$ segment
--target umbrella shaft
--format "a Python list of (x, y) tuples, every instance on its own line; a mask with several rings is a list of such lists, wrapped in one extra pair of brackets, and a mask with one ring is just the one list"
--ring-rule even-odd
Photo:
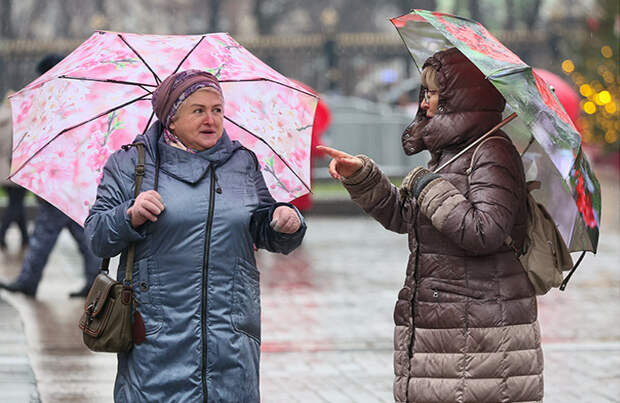
[(448, 161), (432, 172), (437, 173), (448, 165), (453, 162), (463, 154), (471, 148), (475, 146), (499, 129), (517, 117), (517, 113), (513, 113), (507, 117), (499, 123), (478, 139), (457, 154)]

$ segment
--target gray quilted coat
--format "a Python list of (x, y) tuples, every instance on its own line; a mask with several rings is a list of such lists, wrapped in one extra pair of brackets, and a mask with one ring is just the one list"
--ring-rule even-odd
[[(86, 233), (93, 251), (102, 258), (114, 256), (126, 249), (130, 242), (137, 242), (132, 285), (139, 302), (138, 309), (146, 325), (146, 341), (125, 354), (119, 354), (114, 396), (116, 402), (259, 402), (260, 310), (259, 272), (255, 265), (253, 245), (275, 252), (288, 253), (300, 245), (306, 229), (305, 223), (295, 235), (275, 232), (269, 225), (273, 209), (277, 206), (267, 189), (253, 153), (224, 135), (212, 149), (192, 154), (167, 145), (158, 135), (161, 126), (157, 121), (145, 135), (135, 139), (146, 144), (146, 170), (142, 191), (154, 189), (155, 163), (159, 153), (160, 166), (157, 191), (161, 194), (166, 208), (155, 223), (148, 222), (136, 230), (132, 228), (126, 212), (133, 202), (137, 151), (135, 147), (115, 152), (106, 163), (96, 200), (85, 223)], [(124, 255), (118, 269), (120, 280), (124, 277)]]
[[(394, 342), (394, 397), (397, 402), (455, 402), (464, 403), (541, 401), (543, 397), (543, 363), (535, 293), (516, 255), (504, 242), (508, 234), (521, 246), (525, 235), (526, 201), (525, 179), (519, 154), (510, 142), (499, 139), (486, 141), (476, 153), (471, 174), (467, 174), (474, 149), (469, 150), (439, 173), (440, 177), (430, 181), (416, 198), (401, 203), (398, 190), (369, 158), (364, 157), (365, 167), (344, 182), (353, 199), (388, 230), (408, 234), (410, 255), (403, 287), (399, 292), (394, 314), (395, 325)], [(432, 157), (429, 170), (440, 166), (500, 121), (504, 100), (475, 67), (459, 52), (453, 49), (439, 53), (426, 62), (435, 68), (440, 86), (440, 99), (437, 114), (429, 120), (421, 110), (403, 140), (404, 148), (411, 152), (430, 150)]]

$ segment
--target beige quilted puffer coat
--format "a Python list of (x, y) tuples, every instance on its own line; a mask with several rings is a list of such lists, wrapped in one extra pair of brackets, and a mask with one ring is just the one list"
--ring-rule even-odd
[[(395, 325), (394, 342), (394, 397), (397, 402), (535, 402), (543, 399), (543, 363), (535, 293), (515, 253), (503, 243), (508, 234), (521, 245), (524, 237), (526, 214), (526, 187), (520, 156), (510, 141), (495, 139), (485, 142), (477, 152), (471, 173), (467, 175), (473, 148), (440, 172), (440, 176), (426, 185), (416, 198), (400, 201), (398, 190), (369, 158), (364, 157), (364, 168), (343, 181), (353, 200), (389, 230), (408, 234), (410, 253), (403, 289), (399, 292), (394, 314)], [(426, 118), (424, 111), (419, 111), (414, 122), (403, 136), (403, 146), (409, 154), (428, 149), (431, 153), (430, 171), (440, 166), (499, 122), (506, 102), (477, 69), (456, 48), (436, 53), (425, 63), (435, 68), (440, 86), (439, 109), (433, 118)]]

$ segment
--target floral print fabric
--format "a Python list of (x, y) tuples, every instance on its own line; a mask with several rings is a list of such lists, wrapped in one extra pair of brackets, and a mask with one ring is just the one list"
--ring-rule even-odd
[(308, 193), (310, 181), (310, 142), (317, 97), (265, 64), (225, 33), (190, 36), (145, 35), (98, 31), (56, 66), (11, 97), (14, 128), (11, 179), (45, 199), (82, 224), (96, 196), (96, 189), (108, 156), (144, 132), (153, 121), (150, 97), (157, 84), (176, 71), (199, 69), (214, 74), (220, 82), (225, 98), (225, 128), (229, 136), (255, 152), (261, 165), (266, 182), (274, 198), (279, 201), (288, 201)]

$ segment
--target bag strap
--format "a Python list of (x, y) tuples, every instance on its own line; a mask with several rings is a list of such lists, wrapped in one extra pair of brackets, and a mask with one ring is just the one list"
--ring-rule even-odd
[[(124, 147), (125, 150), (129, 149), (131, 146), (135, 146), (138, 151), (138, 159), (135, 170), (136, 178), (134, 193), (134, 199), (138, 196), (141, 190), (142, 183), (145, 172), (145, 158), (144, 143), (140, 142), (137, 142)], [(131, 243), (128, 248), (125, 272), (125, 284), (127, 285), (131, 284), (134, 259), (135, 255), (135, 243)], [(100, 270), (108, 274), (109, 270), (109, 258), (103, 258)]]
[[(473, 169), (473, 166), (476, 155), (481, 146), (487, 142), (494, 139), (501, 139), (510, 143), (512, 142), (505, 137), (497, 136), (489, 136), (479, 143), (472, 154), (469, 167), (466, 171), (466, 175), (470, 175)], [(504, 240), (504, 244), (508, 246), (513, 250), (517, 257), (521, 256), (524, 252), (517, 248), (515, 243), (511, 236), (507, 235), (506, 239)]]

